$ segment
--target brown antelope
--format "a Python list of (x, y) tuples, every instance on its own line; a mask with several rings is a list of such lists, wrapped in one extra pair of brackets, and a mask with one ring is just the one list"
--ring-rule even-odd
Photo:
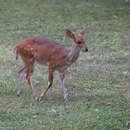
[[(83, 37), (84, 32), (85, 34), (86, 28), (85, 26), (78, 35), (74, 35), (70, 30), (66, 29), (66, 35), (73, 40), (72, 48), (71, 50), (67, 48), (63, 45), (56, 42), (48, 38), (36, 37), (30, 37), (27, 39), (21, 42), (14, 47), (14, 52), (16, 59), (18, 59), (18, 55), (20, 55), (24, 63), (24, 67), (18, 72), (18, 78), (17, 95), (20, 96), (21, 88), (21, 81), (25, 74), (26, 74), (26, 78), (28, 82), (29, 86), (32, 91), (32, 94), (35, 100), (39, 100), (39, 101), (44, 97), (48, 90), (52, 85), (53, 81), (53, 75), (54, 71), (58, 71), (61, 81), (61, 87), (63, 91), (64, 95), (64, 100), (67, 101), (67, 92), (65, 87), (64, 86), (65, 71), (70, 65), (76, 61), (79, 55), (80, 50), (84, 51), (82, 52), (86, 52), (88, 51), (85, 40)], [(33, 87), (32, 84), (31, 73), (32, 75), (33, 71), (35, 63), (37, 63), (44, 64), (48, 66), (49, 73), (48, 78), (48, 86), (41, 94), (39, 99), (37, 97)]]

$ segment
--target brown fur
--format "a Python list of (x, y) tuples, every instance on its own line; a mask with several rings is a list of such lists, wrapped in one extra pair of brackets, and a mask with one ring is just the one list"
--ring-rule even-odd
[[(86, 46), (85, 41), (82, 36), (85, 32), (85, 29), (83, 29), (80, 33), (79, 35), (74, 35), (71, 31), (67, 30), (66, 31), (66, 35), (74, 40), (74, 42), (72, 46), (72, 49), (70, 50), (63, 45), (56, 42), (48, 38), (36, 37), (31, 37), (21, 42), (14, 47), (14, 52), (17, 59), (18, 55), (20, 55), (26, 66), (27, 70), (26, 75), (27, 73), (26, 77), (28, 81), (29, 86), (32, 90), (32, 93), (35, 98), (36, 96), (35, 92), (31, 84), (30, 77), (30, 76), (33, 71), (33, 69), (34, 63), (39, 62), (37, 63), (48, 65), (49, 73), (49, 83), (50, 83), (48, 87), (42, 95), (41, 98), (43, 97), (51, 86), (53, 81), (53, 72), (56, 70), (60, 72), (64, 73), (67, 68), (74, 62), (76, 61), (79, 55), (79, 49), (82, 49), (82, 51), (86, 51)], [(20, 72), (24, 70), (22, 68)], [(81, 42), (79, 45), (79, 41)]]

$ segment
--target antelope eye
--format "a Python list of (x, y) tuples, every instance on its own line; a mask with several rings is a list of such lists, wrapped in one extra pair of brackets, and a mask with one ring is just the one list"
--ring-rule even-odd
[(76, 42), (79, 44), (81, 44), (81, 41)]

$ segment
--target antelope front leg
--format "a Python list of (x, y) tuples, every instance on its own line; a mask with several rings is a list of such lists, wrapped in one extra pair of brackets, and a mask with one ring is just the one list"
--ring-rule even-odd
[(48, 90), (52, 85), (53, 81), (53, 71), (49, 70), (49, 78), (48, 87), (45, 91), (44, 90), (40, 96), (39, 101), (41, 101), (43, 97), (44, 97)]
[(65, 78), (65, 74), (63, 72), (59, 72), (60, 77), (61, 81), (61, 86), (64, 96), (64, 100), (67, 101), (67, 97), (68, 93), (67, 95), (67, 90), (64, 86), (65, 79), (63, 78)]

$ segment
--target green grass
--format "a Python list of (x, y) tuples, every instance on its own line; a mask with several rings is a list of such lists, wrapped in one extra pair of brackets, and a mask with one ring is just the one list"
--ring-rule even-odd
[[(126, 130), (130, 129), (130, 1), (126, 2), (123, 0), (67, 0), (65, 1), (57, 0), (0, 0), (0, 130), (9, 129), (35, 129), (33, 130), (40, 129), (79, 129), (81, 128), (95, 130)], [(17, 97), (16, 91), (17, 89), (17, 72), (22, 66), (22, 62), (20, 59), (16, 62), (12, 52), (13, 46), (30, 36), (37, 36), (50, 37), (55, 40), (64, 44), (69, 48), (72, 46), (72, 41), (65, 37), (65, 29), (68, 28), (77, 34), (85, 24), (88, 28), (84, 38), (86, 39), (89, 52), (85, 53), (81, 52), (78, 61), (69, 68), (66, 73), (66, 86), (68, 90), (69, 98), (68, 96), (69, 101), (66, 104), (63, 99), (63, 95), (61, 91), (59, 77), (57, 71), (55, 74), (54, 87), (49, 90), (43, 101), (39, 102), (34, 101), (26, 80), (24, 79), (22, 83), (22, 92), (21, 97)], [(38, 65), (35, 69), (33, 76), (33, 83), (38, 94), (47, 87), (47, 78), (48, 71), (46, 66)]]

